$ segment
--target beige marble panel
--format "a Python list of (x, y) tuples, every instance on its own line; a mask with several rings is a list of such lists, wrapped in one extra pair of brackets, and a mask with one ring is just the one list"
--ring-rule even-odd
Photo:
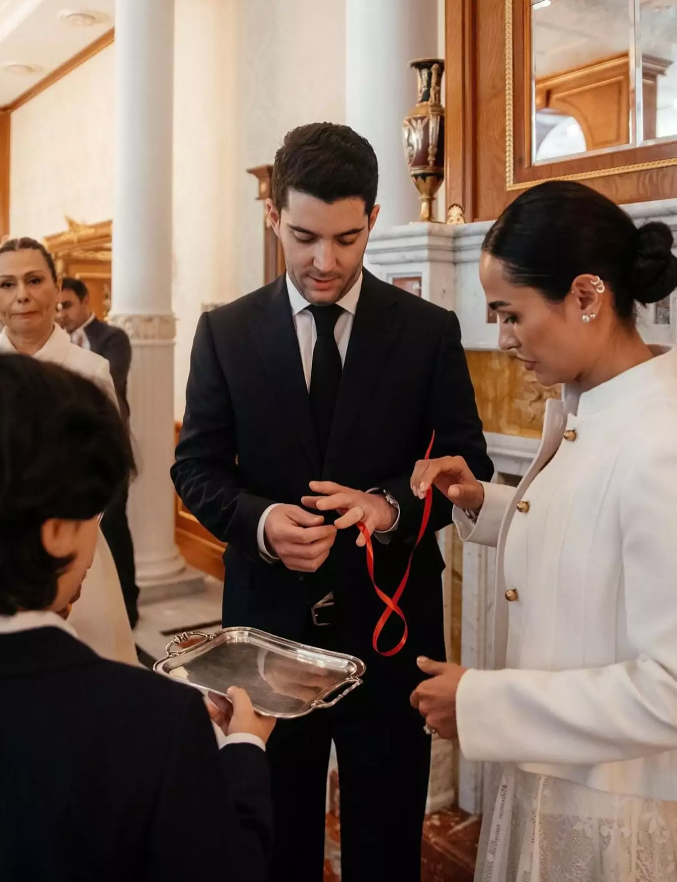
[(545, 387), (539, 384), (532, 373), (525, 371), (523, 364), (503, 351), (467, 351), (467, 357), (471, 375), (475, 389), (480, 415), (483, 421), (485, 431), (536, 438), (541, 436), (546, 399), (560, 397), (560, 386)]

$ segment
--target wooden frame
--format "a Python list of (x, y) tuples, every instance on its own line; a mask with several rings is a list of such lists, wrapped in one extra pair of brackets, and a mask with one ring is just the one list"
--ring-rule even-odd
[(475, 62), (476, 35), (474, 5), (473, 0), (447, 0), (445, 11), (445, 34), (446, 46), (453, 47), (453, 51), (446, 51), (445, 65), (446, 81), (446, 168), (445, 173), (447, 206), (445, 216), (450, 219), (453, 209), (458, 205), (465, 220), (473, 220), (475, 207), (475, 83), (476, 79)]
[[(506, 126), (506, 187), (508, 192), (522, 190), (536, 183), (553, 179), (577, 180), (589, 182), (599, 181), (598, 188), (613, 191), (608, 194), (620, 202), (638, 201), (645, 198), (660, 198), (668, 193), (655, 193), (651, 196), (646, 193), (647, 175), (663, 169), (662, 180), (672, 194), (677, 194), (677, 140), (655, 144), (614, 150), (609, 152), (556, 161), (546, 164), (533, 165), (531, 135), (531, 0), (505, 0)], [(621, 176), (629, 176), (625, 181), (620, 180)], [(601, 179), (613, 179), (606, 183)]]
[(114, 29), (110, 29), (99, 38), (49, 74), (9, 104), (0, 109), (11, 113), (28, 102), (106, 48), (114, 42)]
[(264, 217), (264, 285), (268, 284), (280, 276), (286, 269), (284, 254), (279, 239), (270, 225), (265, 202), (271, 195), (271, 183), (273, 166), (268, 164), (248, 169), (247, 172), (258, 179), (258, 191), (257, 200), (263, 201)]
[(529, 105), (530, 75), (529, 18), (530, 0), (446, 0), (446, 80), (447, 146), (446, 157), (447, 215), (457, 203), (462, 206), (465, 222), (495, 219), (507, 204), (525, 189), (544, 180), (555, 178), (582, 180), (621, 204), (666, 198), (677, 195), (677, 143), (671, 142), (628, 149), (534, 166), (530, 162), (531, 134), (526, 112)]
[(9, 235), (10, 223), (10, 163), (11, 141), (11, 114), (6, 111), (0, 111), (0, 240)]

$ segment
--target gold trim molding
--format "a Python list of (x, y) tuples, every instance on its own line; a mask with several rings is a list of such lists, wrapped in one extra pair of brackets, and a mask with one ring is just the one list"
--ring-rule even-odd
[(516, 182), (515, 178), (514, 111), (514, 25), (513, 4), (516, 0), (505, 0), (505, 20), (506, 104), (506, 185), (508, 191), (526, 190), (538, 184), (554, 180), (588, 180), (649, 170), (677, 166), (677, 157), (646, 162), (635, 163), (602, 169), (556, 176), (525, 182)]
[(36, 84), (18, 97), (14, 101), (0, 109), (9, 112), (13, 112), (53, 85), (61, 79), (112, 44), (114, 40), (115, 29), (112, 28), (95, 41), (46, 76)]
[(176, 319), (172, 314), (158, 315), (129, 315), (113, 314), (108, 316), (108, 323), (124, 330), (132, 341), (143, 342), (174, 342), (176, 333)]

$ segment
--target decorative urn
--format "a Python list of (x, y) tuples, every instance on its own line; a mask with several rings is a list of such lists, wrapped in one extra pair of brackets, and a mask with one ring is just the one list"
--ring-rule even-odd
[(410, 174), (420, 194), (421, 206), (419, 222), (435, 222), (434, 209), (435, 197), (444, 179), (444, 145), (445, 111), (441, 101), (441, 91), (444, 68), (444, 61), (440, 59), (421, 59), (410, 62), (410, 66), (417, 71), (418, 79), (418, 92), (417, 105), (404, 120), (403, 129), (405, 154)]

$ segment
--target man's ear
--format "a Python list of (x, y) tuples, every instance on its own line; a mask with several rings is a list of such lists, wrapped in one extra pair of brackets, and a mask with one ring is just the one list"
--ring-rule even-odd
[(380, 205), (375, 205), (369, 217), (369, 232), (371, 232), (375, 224), (380, 212)]
[(267, 217), (271, 227), (279, 239), (280, 233), (281, 212), (277, 208), (271, 198), (266, 198), (266, 207)]

